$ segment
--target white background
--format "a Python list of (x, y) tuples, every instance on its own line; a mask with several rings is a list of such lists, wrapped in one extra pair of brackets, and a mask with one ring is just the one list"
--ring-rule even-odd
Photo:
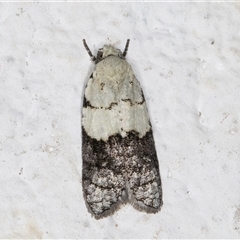
[[(240, 3), (38, 3), (0, 3), (0, 10), (0, 208), (0, 238), (240, 238), (240, 135), (239, 131), (240, 115)], [(163, 206), (161, 212), (154, 215), (139, 212), (130, 205), (125, 205), (113, 216), (100, 220), (94, 220), (87, 211), (83, 198), (81, 182), (81, 108), (84, 88), (94, 66), (82, 44), (83, 37), (94, 54), (105, 44), (112, 44), (123, 50), (127, 39), (131, 38), (127, 59), (131, 65), (144, 91), (153, 128), (159, 161), (163, 187)]]

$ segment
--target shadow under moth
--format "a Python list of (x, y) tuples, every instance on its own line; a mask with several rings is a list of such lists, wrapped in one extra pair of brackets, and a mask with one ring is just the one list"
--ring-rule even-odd
[(112, 214), (123, 204), (129, 202), (136, 209), (149, 213), (156, 213), (161, 209), (162, 203), (162, 188), (158, 162), (153, 135), (152, 129), (143, 93), (139, 83), (134, 74), (131, 66), (125, 59), (130, 41), (128, 39), (123, 53), (118, 49), (111, 45), (105, 45), (98, 50), (97, 57), (93, 56), (84, 39), (83, 43), (91, 59), (96, 63), (95, 68), (88, 81), (84, 95), (82, 115), (82, 156), (83, 162), (82, 175), (82, 179), (84, 198), (89, 212), (97, 219), (103, 218)]

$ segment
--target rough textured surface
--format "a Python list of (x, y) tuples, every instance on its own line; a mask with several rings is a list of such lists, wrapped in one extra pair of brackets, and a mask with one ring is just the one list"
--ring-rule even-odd
[[(194, 2), (174, 3), (85, 3), (47, 3), (34, 1), (18, 3), (0, 3), (0, 39), (1, 43), (0, 60), (0, 118), (1, 122), (0, 143), (0, 237), (5, 239), (16, 238), (31, 239), (35, 238), (54, 239), (119, 239), (123, 238), (154, 239), (170, 239), (174, 238), (197, 239), (240, 238), (240, 152), (239, 148), (240, 118), (239, 84), (240, 65), (240, 3), (198, 3)], [(123, 50), (127, 37), (131, 39), (127, 59), (141, 84), (146, 100), (151, 121), (161, 173), (164, 205), (158, 214), (148, 214), (135, 210), (129, 203), (122, 207), (111, 217), (95, 220), (87, 211), (82, 193), (81, 110), (85, 86), (93, 69), (82, 43), (82, 38), (86, 39), (94, 55), (105, 44), (111, 44)]]

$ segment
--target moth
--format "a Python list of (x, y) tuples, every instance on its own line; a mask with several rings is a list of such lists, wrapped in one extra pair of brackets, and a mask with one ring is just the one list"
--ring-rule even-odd
[(89, 55), (96, 65), (94, 70), (90, 77), (85, 89), (82, 113), (82, 158), (83, 162), (82, 173), (82, 183), (84, 198), (88, 209), (92, 216), (98, 219), (111, 215), (123, 204), (130, 203), (134, 208), (147, 213), (155, 213), (159, 211), (163, 203), (162, 198), (162, 188), (158, 162), (151, 124), (149, 118), (146, 104), (141, 87), (133, 72), (132, 68), (125, 58), (127, 54), (130, 40), (128, 38), (125, 48), (123, 52), (111, 45), (105, 45), (98, 50), (97, 57), (93, 56), (85, 40), (82, 41)]

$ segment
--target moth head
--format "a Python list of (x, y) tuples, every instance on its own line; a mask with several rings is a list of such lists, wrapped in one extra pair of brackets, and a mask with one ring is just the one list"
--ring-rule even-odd
[(88, 53), (91, 58), (91, 60), (95, 62), (95, 64), (107, 57), (110, 56), (116, 56), (120, 58), (125, 59), (125, 57), (127, 53), (130, 40), (128, 39), (126, 43), (125, 48), (123, 52), (123, 53), (118, 49), (111, 45), (104, 45), (103, 48), (100, 48), (97, 54), (97, 57), (93, 56), (92, 53), (89, 48), (85, 40), (86, 39), (83, 39), (83, 43)]
[(102, 49), (101, 47), (98, 52), (97, 57), (98, 61), (100, 61), (105, 58), (109, 56), (116, 56), (121, 58), (124, 59), (123, 55), (120, 49), (118, 49), (111, 45), (104, 45)]

